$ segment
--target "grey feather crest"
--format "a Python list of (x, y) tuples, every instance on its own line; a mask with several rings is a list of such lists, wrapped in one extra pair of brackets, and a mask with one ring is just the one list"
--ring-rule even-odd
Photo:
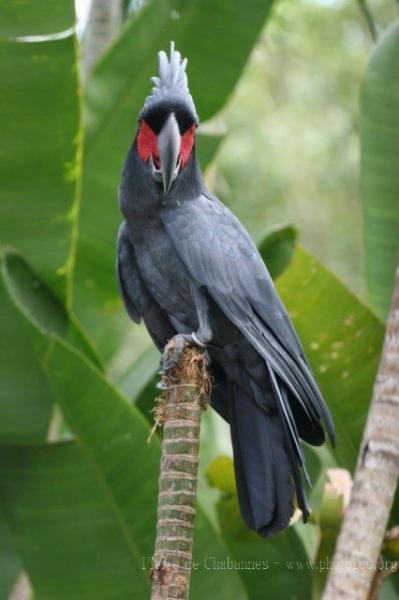
[(199, 120), (192, 97), (189, 91), (188, 82), (186, 71), (187, 63), (187, 58), (182, 59), (180, 52), (176, 50), (173, 40), (170, 44), (170, 55), (169, 59), (164, 51), (158, 52), (158, 58), (159, 76), (150, 78), (154, 86), (150, 94), (146, 99), (143, 107), (140, 113), (140, 118), (150, 105), (159, 101), (170, 99), (183, 98), (192, 112), (197, 124)]

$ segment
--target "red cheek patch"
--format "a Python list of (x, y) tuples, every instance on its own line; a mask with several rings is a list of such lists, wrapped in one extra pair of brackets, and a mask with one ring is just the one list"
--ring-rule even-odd
[(196, 126), (194, 123), (184, 134), (181, 138), (180, 157), (183, 168), (187, 163), (190, 157), (191, 153), (194, 143), (195, 132)]
[[(156, 167), (160, 169), (160, 164), (159, 151), (157, 141), (157, 136), (146, 122), (142, 121), (137, 137), (137, 148), (140, 159), (146, 163), (151, 156)], [(181, 137), (180, 156), (182, 167), (186, 165), (190, 157), (194, 143), (196, 126), (194, 123)]]
[(140, 127), (137, 137), (137, 148), (139, 156), (144, 162), (147, 162), (151, 155), (157, 168), (161, 167), (160, 166), (159, 152), (157, 142), (157, 136), (145, 121), (143, 121)]

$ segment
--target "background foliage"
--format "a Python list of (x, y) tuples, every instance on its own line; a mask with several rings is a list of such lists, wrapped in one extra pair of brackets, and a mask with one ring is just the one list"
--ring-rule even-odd
[[(326, 468), (354, 468), (379, 358), (399, 236), (397, 145), (399, 95), (398, 64), (399, 31), (397, 22), (382, 32), (395, 18), (394, 2), (374, 2), (380, 40), (373, 47), (356, 3), (325, 0), (242, 2), (235, 0), (153, 0), (131, 3), (117, 35), (82, 87), (73, 1), (5, 0), (0, 8), (0, 67), (2, 75), (0, 161), (1, 198), (0, 349), (0, 599), (8, 597), (22, 570), (27, 573), (36, 600), (145, 598), (149, 590), (149, 559), (153, 548), (160, 441), (147, 444), (159, 358), (142, 327), (133, 327), (123, 311), (114, 282), (115, 236), (121, 218), (116, 199), (121, 165), (135, 129), (137, 113), (150, 87), (149, 78), (155, 73), (156, 53), (173, 39), (189, 61), (190, 85), (202, 123), (197, 145), (208, 185), (232, 208), (254, 236), (304, 344), (313, 369), (337, 424), (338, 449), (305, 449), (314, 486), (309, 492), (313, 518), (307, 527), (296, 520), (288, 530), (273, 540), (262, 540), (244, 528), (236, 500), (227, 426), (211, 411), (204, 413), (202, 433), (198, 517), (196, 521), (192, 599), (209, 595), (222, 599), (319, 598), (325, 579), (325, 561), (331, 557), (342, 510), (342, 495), (326, 484)], [(382, 590), (383, 599), (397, 598), (397, 583), (388, 579)], [(363, 278), (362, 210), (364, 214), (366, 274)], [(362, 147), (362, 172), (358, 171), (360, 126)], [(391, 518), (398, 521), (398, 502)]]

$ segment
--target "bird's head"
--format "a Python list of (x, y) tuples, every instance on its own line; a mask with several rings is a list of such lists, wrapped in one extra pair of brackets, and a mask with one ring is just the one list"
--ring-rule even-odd
[(154, 86), (139, 115), (139, 127), (136, 137), (136, 149), (139, 159), (145, 163), (153, 180), (163, 186), (164, 195), (168, 193), (173, 183), (185, 169), (189, 162), (193, 153), (196, 131), (199, 121), (192, 98), (189, 91), (186, 72), (187, 59), (182, 60), (180, 53), (176, 51), (172, 41), (169, 60), (165, 52), (159, 52), (159, 76), (151, 78)]

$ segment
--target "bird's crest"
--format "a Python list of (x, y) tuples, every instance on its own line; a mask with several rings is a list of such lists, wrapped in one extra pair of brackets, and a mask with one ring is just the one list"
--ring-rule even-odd
[(182, 59), (180, 52), (176, 50), (173, 40), (170, 45), (170, 57), (163, 51), (158, 52), (158, 58), (159, 76), (150, 78), (154, 85), (150, 95), (146, 98), (145, 103), (140, 113), (140, 116), (154, 103), (159, 101), (173, 99), (184, 99), (194, 116), (196, 121), (199, 121), (193, 100), (189, 90), (186, 71), (187, 63), (187, 58)]

